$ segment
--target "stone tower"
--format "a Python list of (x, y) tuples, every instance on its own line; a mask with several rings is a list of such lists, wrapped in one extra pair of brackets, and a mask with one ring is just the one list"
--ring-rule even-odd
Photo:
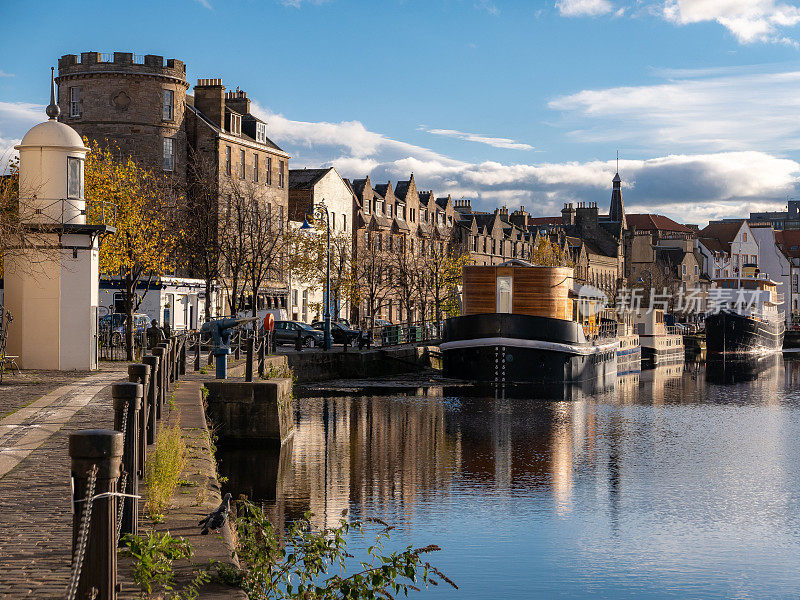
[(110, 143), (118, 146), (124, 155), (131, 155), (139, 165), (158, 171), (172, 172), (182, 180), (186, 178), (186, 130), (184, 116), (187, 84), (185, 64), (181, 61), (154, 55), (142, 56), (124, 52), (115, 52), (111, 55), (94, 52), (85, 52), (80, 55), (64, 55), (58, 61), (58, 102), (61, 112), (60, 121), (69, 125), (81, 135), (104, 144)]

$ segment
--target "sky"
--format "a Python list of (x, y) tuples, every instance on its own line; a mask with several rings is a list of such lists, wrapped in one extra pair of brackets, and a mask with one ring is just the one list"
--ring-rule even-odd
[(128, 51), (184, 60), (189, 80), (221, 77), (227, 88), (247, 90), (255, 113), (268, 121), (268, 136), (292, 155), (291, 168), (333, 166), (346, 178), (369, 176), (375, 181), (406, 179), (413, 172), (418, 188), (470, 199), (477, 210), (523, 206), (534, 215), (557, 215), (565, 202), (591, 201), (608, 210), (617, 152), (627, 212), (660, 212), (681, 222), (701, 224), (715, 218), (745, 216), (752, 210), (784, 210), (787, 198), (800, 196), (800, 0), (219, 0), (20, 2), (1, 0), (3, 25), (0, 37), (0, 156), (6, 156), (30, 126), (42, 120), (49, 93), (49, 70), (64, 53)]

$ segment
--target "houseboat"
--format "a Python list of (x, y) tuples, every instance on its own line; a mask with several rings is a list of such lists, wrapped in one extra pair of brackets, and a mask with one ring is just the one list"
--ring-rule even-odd
[(573, 288), (573, 269), (566, 267), (534, 266), (522, 260), (513, 260), (497, 266), (468, 266), (463, 269), (462, 316), (447, 319), (444, 324), (441, 348), (444, 376), (494, 384), (559, 383), (608, 378), (616, 375), (618, 342), (616, 338), (616, 322), (607, 322), (600, 317), (602, 302), (597, 298), (579, 296)]
[(668, 363), (683, 362), (685, 357), (685, 350), (683, 340), (683, 336), (678, 327), (665, 325), (663, 309), (644, 309), (637, 311), (635, 316), (637, 332), (640, 340), (642, 353), (642, 363), (647, 366), (654, 366)]
[(778, 309), (783, 302), (782, 295), (777, 293), (777, 283), (756, 270), (745, 267), (742, 277), (714, 279), (715, 287), (710, 290), (709, 296), (713, 301), (713, 305), (705, 320), (707, 354), (735, 355), (760, 354), (778, 352), (782, 350), (785, 328), (784, 313)]
[(633, 373), (641, 371), (641, 350), (640, 339), (633, 321), (633, 315), (629, 312), (625, 312), (618, 318), (617, 327), (617, 336), (618, 342), (617, 351), (617, 373), (620, 375), (627, 373)]

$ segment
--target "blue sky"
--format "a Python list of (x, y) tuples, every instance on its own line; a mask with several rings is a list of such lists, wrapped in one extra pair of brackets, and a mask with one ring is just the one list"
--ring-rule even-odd
[(524, 205), (536, 214), (555, 214), (565, 201), (596, 201), (607, 207), (618, 148), (628, 210), (661, 212), (687, 223), (785, 205), (786, 196), (797, 196), (800, 171), (800, 7), (790, 0), (549, 0), (538, 2), (491, 0), (180, 0), (139, 2), (6, 3), (0, 47), (0, 148), (8, 148), (43, 116), (49, 67), (63, 54), (83, 51), (152, 53), (185, 60), (190, 83), (201, 77), (222, 77), (226, 87), (245, 89), (269, 124), (269, 135), (293, 155), (292, 166), (335, 165), (344, 176), (397, 180), (413, 171), (420, 188), (470, 198), (481, 208)]

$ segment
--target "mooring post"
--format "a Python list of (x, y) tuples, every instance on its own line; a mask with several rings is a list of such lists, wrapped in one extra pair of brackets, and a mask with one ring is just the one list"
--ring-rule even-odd
[[(71, 472), (73, 480), (73, 527), (72, 546), (73, 564), (78, 559), (82, 564), (75, 598), (94, 598), (98, 600), (115, 600), (116, 594), (117, 560), (116, 515), (117, 498), (113, 495), (96, 498), (100, 494), (114, 494), (120, 473), (121, 460), (123, 453), (123, 437), (121, 431), (99, 430), (80, 430), (69, 434), (69, 453), (71, 460)], [(87, 505), (92, 507), (87, 531), (81, 527)], [(87, 503), (87, 488), (91, 491), (91, 500)], [(90, 483), (93, 479), (95, 489), (90, 490)]]
[(149, 402), (150, 374), (151, 368), (148, 364), (140, 363), (135, 363), (128, 366), (129, 381), (135, 383), (141, 384), (143, 391), (139, 416), (138, 455), (138, 474), (139, 478), (143, 477), (143, 470), (146, 457), (146, 450), (148, 434), (148, 421), (150, 417)]
[(246, 356), (246, 365), (245, 378), (247, 382), (253, 382), (253, 369), (254, 351), (254, 347), (255, 339), (251, 334), (247, 339)]
[(150, 367), (149, 384), (147, 394), (147, 428), (146, 443), (150, 445), (155, 443), (157, 436), (157, 425), (158, 413), (159, 391), (158, 377), (159, 357), (152, 355), (148, 355), (143, 358), (143, 363)]
[(197, 331), (196, 338), (195, 358), (194, 363), (194, 371), (199, 371), (201, 367), (201, 345), (202, 335)]
[(265, 361), (266, 349), (268, 342), (268, 333), (266, 337), (262, 337), (258, 348), (258, 377), (263, 378), (265, 370)]
[(183, 334), (181, 339), (180, 352), (180, 368), (179, 372), (181, 376), (186, 374), (187, 360), (187, 352), (188, 334)]
[[(112, 394), (115, 417), (114, 429), (123, 433), (123, 453), (122, 462), (124, 470), (123, 477), (120, 482), (119, 492), (136, 496), (138, 492), (139, 450), (138, 446), (140, 425), (139, 418), (143, 393), (143, 387), (140, 383), (126, 382), (112, 385)], [(122, 520), (122, 533), (136, 534), (138, 530), (138, 503), (137, 498), (127, 497), (119, 504), (123, 507), (122, 514), (116, 517)]]
[(164, 346), (159, 346), (151, 350), (153, 354), (158, 360), (157, 376), (154, 378), (154, 382), (158, 387), (158, 392), (157, 409), (156, 413), (159, 420), (162, 418), (162, 410), (165, 402), (166, 390), (166, 379), (167, 359), (166, 352)]

